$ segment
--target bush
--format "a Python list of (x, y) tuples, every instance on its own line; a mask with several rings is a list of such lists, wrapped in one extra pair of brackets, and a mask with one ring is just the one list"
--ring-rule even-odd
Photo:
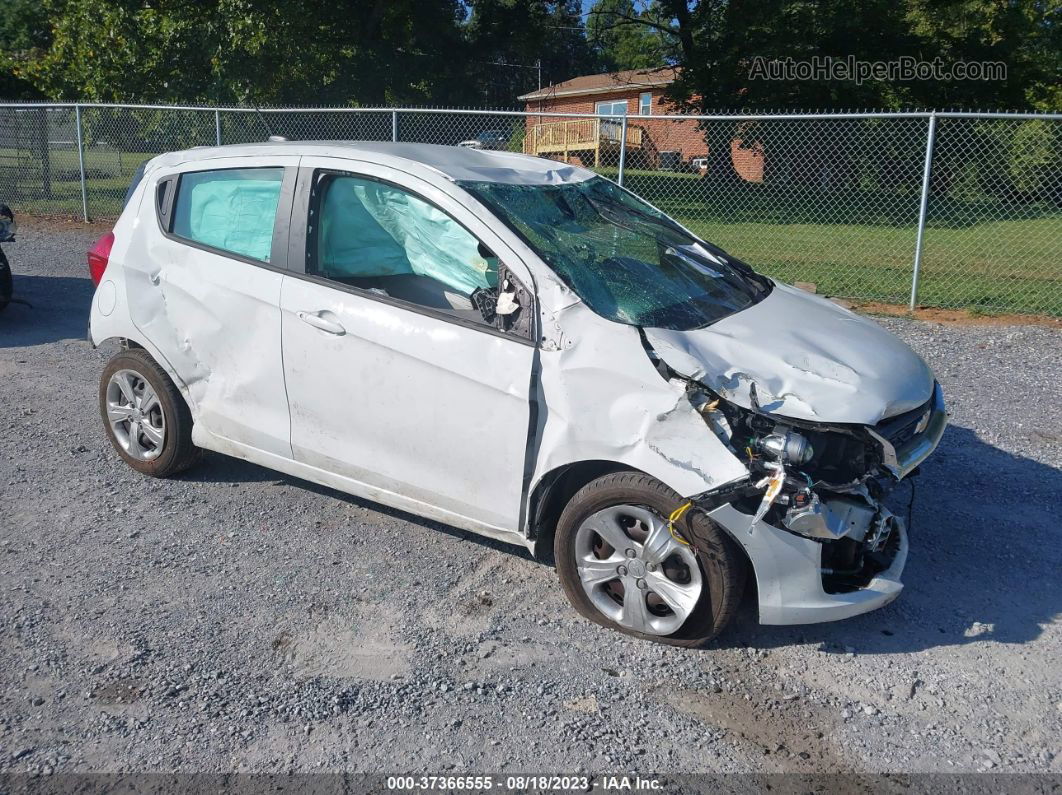
[(1062, 167), (1058, 138), (1052, 125), (1043, 120), (1031, 120), (1019, 125), (1011, 140), (1008, 155), (1008, 172), (1014, 191), (1024, 198), (1032, 200), (1043, 199), (1058, 195), (1060, 188), (1060, 171)]

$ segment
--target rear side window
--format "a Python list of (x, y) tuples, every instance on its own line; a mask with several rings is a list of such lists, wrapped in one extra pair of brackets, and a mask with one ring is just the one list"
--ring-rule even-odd
[(203, 245), (265, 262), (269, 261), (276, 215), (283, 178), (283, 167), (269, 168), (233, 169), (183, 173), (180, 178), (173, 210), (172, 235)]

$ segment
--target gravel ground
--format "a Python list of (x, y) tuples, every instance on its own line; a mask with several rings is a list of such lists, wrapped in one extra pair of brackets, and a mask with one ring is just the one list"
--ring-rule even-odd
[(96, 407), (97, 378), (111, 350), (93, 350), (84, 338), (90, 294), (83, 253), (103, 229), (27, 221), (10, 253), (18, 293), (33, 303), (0, 314), (0, 493), (3, 497), (0, 542), (0, 772), (308, 770), (454, 772), (752, 771), (1062, 771), (1062, 541), (1056, 508), (1062, 488), (1062, 331), (1032, 326), (947, 326), (892, 319), (884, 322), (930, 361), (944, 386), (953, 417), (944, 441), (919, 478), (905, 593), (884, 610), (844, 622), (792, 628), (757, 627), (751, 608), (709, 649), (691, 652), (629, 640), (583, 621), (568, 607), (550, 569), (517, 550), (221, 456), (209, 455), (198, 468), (173, 481), (149, 481), (124, 465), (105, 440)]

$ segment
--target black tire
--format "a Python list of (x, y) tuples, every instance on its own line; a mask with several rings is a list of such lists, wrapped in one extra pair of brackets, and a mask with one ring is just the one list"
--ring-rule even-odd
[(701, 570), (703, 588), (700, 599), (678, 631), (668, 635), (645, 633), (624, 627), (607, 616), (596, 607), (582, 586), (576, 562), (576, 534), (583, 522), (597, 512), (610, 507), (625, 505), (644, 506), (664, 518), (685, 502), (677, 493), (648, 475), (632, 472), (620, 472), (603, 476), (591, 482), (574, 495), (562, 513), (557, 525), (554, 542), (555, 560), (561, 583), (569, 600), (581, 615), (605, 627), (651, 641), (683, 647), (698, 647), (717, 636), (733, 618), (741, 601), (747, 570), (747, 561), (733, 540), (701, 511), (691, 508), (675, 525), (677, 531), (690, 541)]
[[(202, 451), (193, 445), (191, 437), (193, 423), (191, 415), (183, 396), (166, 373), (145, 350), (135, 348), (118, 353), (110, 359), (102, 373), (99, 392), (99, 406), (106, 434), (117, 452), (129, 466), (140, 473), (154, 477), (165, 478), (186, 470), (200, 459)], [(157, 456), (149, 460), (143, 460), (130, 454), (119, 440), (108, 418), (108, 386), (113, 376), (121, 371), (131, 371), (147, 382), (156, 394), (164, 421), (165, 435)]]
[(8, 261), (4, 252), (0, 249), (0, 311), (4, 310), (8, 305), (13, 293), (13, 281)]

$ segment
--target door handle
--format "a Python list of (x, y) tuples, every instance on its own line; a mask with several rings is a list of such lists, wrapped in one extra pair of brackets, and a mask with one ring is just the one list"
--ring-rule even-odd
[(299, 319), (311, 326), (328, 333), (339, 336), (345, 334), (345, 328), (340, 324), (322, 317), (316, 313), (301, 311), (295, 312)]

